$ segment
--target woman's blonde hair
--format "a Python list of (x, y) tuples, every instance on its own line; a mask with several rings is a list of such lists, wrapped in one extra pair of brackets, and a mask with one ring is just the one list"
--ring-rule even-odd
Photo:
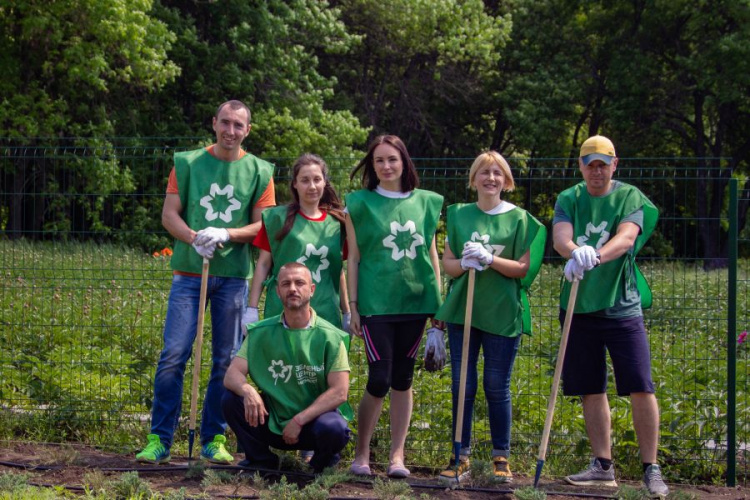
[(473, 184), (477, 173), (480, 169), (490, 165), (495, 165), (499, 166), (503, 174), (505, 181), (503, 191), (514, 191), (515, 185), (512, 173), (508, 163), (502, 155), (495, 151), (490, 150), (482, 153), (475, 159), (470, 169), (469, 176), (469, 188), (476, 189)]

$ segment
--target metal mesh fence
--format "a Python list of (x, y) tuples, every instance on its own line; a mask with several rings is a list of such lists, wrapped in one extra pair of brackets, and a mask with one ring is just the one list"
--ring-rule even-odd
[[(148, 431), (153, 382), (171, 278), (168, 256), (160, 251), (173, 245), (159, 218), (173, 153), (201, 144), (198, 138), (112, 138), (105, 141), (74, 139), (0, 139), (0, 400), (5, 437), (44, 441), (74, 440), (106, 446), (141, 445)], [(638, 260), (654, 292), (654, 305), (645, 313), (661, 415), (660, 458), (675, 479), (713, 482), (724, 474), (730, 461), (727, 453), (728, 349), (736, 349), (736, 464), (739, 481), (747, 482), (750, 427), (747, 422), (750, 342), (728, 341), (728, 266), (736, 266), (737, 332), (747, 331), (749, 257), (747, 230), (739, 235), (739, 260), (727, 262), (725, 254), (709, 254), (700, 232), (714, 231), (708, 239), (726, 240), (729, 217), (725, 210), (711, 222), (698, 220), (698, 182), (707, 174), (700, 159), (660, 158), (656, 159), (621, 159), (615, 178), (639, 186), (660, 209), (660, 224)], [(531, 291), (534, 336), (523, 339), (512, 377), (513, 412), (512, 453), (515, 470), (532, 469), (543, 425), (559, 339), (558, 300), (562, 261), (553, 250), (549, 236), (544, 265)], [(430, 374), (417, 365), (414, 411), (407, 447), (409, 463), (442, 467), (451, 450), (450, 370)], [(531, 212), (549, 227), (556, 194), (581, 179), (571, 159), (510, 159), (517, 187), (507, 198)], [(558, 402), (547, 459), (549, 471), (560, 473), (587, 462), (589, 450), (578, 400), (560, 397)], [(421, 158), (416, 160), (422, 187), (444, 194), (447, 204), (475, 199), (466, 184), (471, 158)], [(621, 472), (639, 476), (638, 449), (628, 400), (614, 395), (614, 380), (610, 377), (614, 450)], [(488, 457), (492, 442), (481, 387), (474, 416), (474, 456)], [(355, 408), (363, 393), (368, 372), (361, 342), (352, 342), (351, 400)], [(360, 185), (348, 177), (358, 158), (327, 158), (334, 184), (342, 195)], [(387, 462), (389, 439), (387, 407), (373, 440), (374, 461)], [(278, 203), (288, 200), (288, 170), (294, 158), (274, 158)], [(205, 388), (211, 354), (207, 340), (202, 384)], [(714, 270), (703, 269), (705, 262), (726, 259)], [(174, 442), (186, 442), (183, 425)], [(188, 408), (188, 379), (182, 408)], [(748, 202), (748, 192), (740, 190), (739, 199)], [(438, 246), (441, 252), (444, 235), (440, 233)]]

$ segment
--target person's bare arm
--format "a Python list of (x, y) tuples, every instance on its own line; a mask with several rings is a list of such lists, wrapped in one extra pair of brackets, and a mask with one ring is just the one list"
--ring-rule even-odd
[(573, 225), (568, 222), (559, 222), (553, 225), (553, 247), (563, 258), (570, 259), (572, 251), (578, 247), (573, 241)]
[(179, 194), (167, 194), (164, 201), (162, 213), (162, 225), (173, 237), (188, 244), (192, 244), (196, 234), (187, 224), (181, 216), (183, 209)]
[(263, 284), (271, 271), (273, 264), (272, 256), (268, 251), (261, 249), (259, 257), (254, 270), (248, 303), (250, 307), (257, 308), (263, 288)]
[(324, 413), (334, 410), (346, 401), (348, 396), (349, 378), (349, 371), (341, 371), (339, 372), (330, 372), (327, 377), (328, 389), (321, 394), (314, 400), (312, 404), (297, 414), (288, 422), (283, 431), (282, 436), (287, 445), (297, 443), (302, 427)]
[(599, 251), (601, 264), (615, 260), (629, 251), (633, 247), (638, 236), (641, 230), (637, 224), (632, 222), (623, 222), (618, 225), (616, 235), (605, 243)]
[(429, 254), (430, 259), (436, 279), (438, 289), (442, 294), (442, 285), (440, 269), (440, 261), (439, 256), (437, 250), (436, 235), (433, 235), (432, 242), (430, 247)]
[(346, 224), (348, 251), (347, 268), (347, 285), (349, 293), (349, 302), (351, 314), (350, 332), (358, 336), (362, 336), (360, 318), (357, 301), (358, 299), (358, 271), (360, 256), (356, 238), (355, 228), (348, 213), (346, 216)]
[(249, 425), (255, 427), (259, 425), (263, 425), (268, 414), (262, 399), (260, 395), (257, 391), (247, 380), (248, 369), (247, 360), (240, 357), (235, 356), (225, 374), (224, 381), (224, 386), (229, 390), (243, 398), (245, 417)]
[(241, 243), (251, 243), (260, 230), (261, 224), (261, 215), (263, 210), (270, 207), (253, 207), (251, 218), (252, 222), (245, 226), (237, 228), (227, 228), (230, 236), (230, 241)]

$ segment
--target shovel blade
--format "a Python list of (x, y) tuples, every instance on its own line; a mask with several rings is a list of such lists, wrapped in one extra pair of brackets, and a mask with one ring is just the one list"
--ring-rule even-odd
[(544, 460), (539, 459), (537, 462), (535, 476), (533, 485), (536, 489), (541, 475), (541, 474), (544, 464)]

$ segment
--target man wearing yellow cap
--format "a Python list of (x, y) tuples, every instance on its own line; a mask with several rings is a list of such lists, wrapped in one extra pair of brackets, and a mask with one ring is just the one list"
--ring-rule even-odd
[(558, 195), (553, 222), (554, 249), (566, 259), (561, 299), (560, 323), (563, 323), (572, 281), (579, 280), (579, 288), (563, 368), (563, 389), (565, 395), (581, 397), (587, 433), (592, 446), (593, 458), (589, 467), (580, 473), (566, 477), (566, 481), (575, 485), (596, 485), (617, 486), (610, 442), (611, 421), (607, 393), (606, 351), (612, 360), (618, 395), (630, 396), (634, 425), (638, 440), (644, 473), (644, 482), (653, 498), (664, 498), (668, 493), (657, 460), (659, 414), (651, 373), (649, 345), (643, 321), (643, 307), (650, 307), (651, 293), (635, 262), (635, 256), (653, 232), (659, 211), (637, 187), (612, 179), (618, 163), (613, 143), (605, 137), (597, 135), (585, 140), (580, 149), (579, 167), (584, 180)]

